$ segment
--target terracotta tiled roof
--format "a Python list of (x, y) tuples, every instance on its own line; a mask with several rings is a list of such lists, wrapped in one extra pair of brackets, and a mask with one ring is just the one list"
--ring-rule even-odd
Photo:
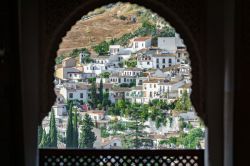
[(149, 39), (151, 39), (151, 37), (138, 37), (133, 40), (135, 41), (139, 41), (137, 42), (145, 41)]

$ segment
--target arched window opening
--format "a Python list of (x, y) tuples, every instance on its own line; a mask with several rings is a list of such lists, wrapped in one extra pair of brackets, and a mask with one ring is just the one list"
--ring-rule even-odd
[(64, 38), (57, 53), (55, 71), (55, 92), (58, 98), (52, 107), (49, 115), (45, 117), (39, 129), (38, 142), (39, 148), (63, 148), (128, 149), (166, 149), (170, 148), (183, 149), (204, 149), (204, 125), (198, 117), (195, 112), (190, 99), (191, 89), (191, 65), (187, 48), (180, 36), (171, 25), (155, 13), (140, 6), (128, 3), (115, 3), (98, 8), (84, 16), (74, 25)]

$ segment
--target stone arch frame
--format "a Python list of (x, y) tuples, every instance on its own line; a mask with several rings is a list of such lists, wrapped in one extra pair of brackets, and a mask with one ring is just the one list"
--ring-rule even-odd
[(54, 86), (53, 81), (54, 77), (52, 73), (54, 73), (54, 69), (56, 53), (62, 40), (62, 39), (75, 23), (85, 14), (97, 8), (110, 3), (121, 2), (128, 2), (142, 6), (156, 13), (162, 17), (172, 25), (180, 35), (187, 47), (187, 49), (190, 55), (192, 71), (192, 89), (191, 100), (198, 114), (207, 125), (207, 121), (204, 101), (205, 91), (205, 75), (206, 71), (204, 66), (206, 61), (204, 46), (205, 42), (204, 27), (204, 2), (197, 0), (181, 0), (177, 1), (167, 0), (161, 0), (157, 1), (151, 0), (136, 0), (132, 1), (126, 0), (110, 0), (102, 1), (98, 0), (72, 1), (63, 1), (61, 5), (58, 5), (58, 1), (54, 0), (47, 0), (42, 3), (41, 13), (40, 17), (42, 22), (40, 29), (41, 48), (40, 57), (42, 70), (40, 71), (41, 75), (40, 80), (40, 95), (42, 102), (40, 103), (39, 119), (39, 123), (41, 123), (42, 119), (47, 115), (55, 99), (55, 94), (53, 90)]

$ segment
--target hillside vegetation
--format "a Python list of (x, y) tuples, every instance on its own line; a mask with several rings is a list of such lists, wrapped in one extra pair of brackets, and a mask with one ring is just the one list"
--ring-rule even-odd
[[(152, 35), (156, 37), (160, 34), (158, 27), (159, 22), (167, 27), (167, 35), (174, 34), (174, 31), (169, 33), (169, 24), (157, 15), (146, 9), (142, 7), (136, 5), (132, 5), (128, 3), (118, 3), (104, 6), (93, 11), (82, 17), (82, 19), (76, 22), (76, 23), (66, 35), (63, 39), (61, 44), (60, 44), (58, 52), (57, 51), (58, 56), (66, 57), (72, 55), (72, 51), (75, 52), (74, 50), (78, 49), (85, 48), (91, 53), (95, 52), (99, 53), (102, 51), (97, 51), (100, 47), (97, 46), (104, 45), (105, 50), (103, 51), (106, 52), (109, 44), (120, 44), (122, 45), (127, 44), (130, 39), (136, 36)], [(164, 33), (166, 34), (166, 29)]]

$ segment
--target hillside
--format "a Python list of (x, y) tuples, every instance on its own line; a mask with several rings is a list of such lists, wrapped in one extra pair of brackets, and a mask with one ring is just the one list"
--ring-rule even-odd
[[(69, 52), (75, 48), (80, 48), (84, 47), (90, 49), (91, 49), (91, 46), (95, 45), (105, 40), (109, 40), (113, 38), (120, 38), (123, 34), (135, 31), (137, 29), (141, 26), (141, 22), (139, 17), (137, 17), (137, 22), (133, 23), (130, 20), (131, 16), (136, 16), (138, 11), (145, 9), (134, 5), (119, 3), (110, 8), (106, 7), (103, 7), (89, 14), (90, 18), (88, 19), (82, 19), (76, 22), (76, 23), (66, 35), (63, 40), (59, 47), (58, 54), (59, 55)], [(123, 20), (122, 16), (127, 17), (127, 19)], [(97, 14), (100, 13), (102, 14)]]

